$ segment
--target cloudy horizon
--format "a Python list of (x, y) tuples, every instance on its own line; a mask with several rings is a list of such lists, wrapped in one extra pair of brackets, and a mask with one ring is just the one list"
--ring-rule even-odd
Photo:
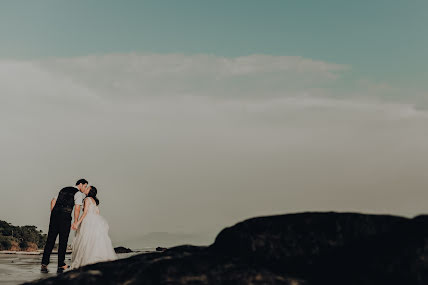
[[(3, 199), (2, 216), (17, 224), (35, 224), (46, 230), (49, 198), (63, 186), (71, 184), (80, 176), (85, 177), (100, 189), (101, 206), (110, 223), (112, 235), (118, 241), (158, 231), (205, 234), (211, 237), (222, 228), (252, 216), (318, 210), (357, 211), (413, 216), (424, 211), (422, 195), (428, 163), (419, 156), (428, 143), (428, 134), (420, 131), (428, 121), (428, 112), (417, 108), (416, 102), (399, 102), (383, 99), (383, 89), (378, 95), (376, 86), (361, 86), (362, 90), (374, 90), (370, 96), (355, 96), (360, 90), (337, 96), (334, 86), (351, 67), (296, 57), (277, 57), (258, 55), (229, 59), (211, 56), (121, 54), (27, 61), (0, 61), (2, 104), (2, 128), (8, 130), (8, 137), (3, 141), (5, 149), (2, 172), (7, 174), (3, 181), (10, 194)], [(34, 192), (38, 194), (30, 199), (18, 199)], [(16, 211), (16, 200), (25, 211)], [(249, 82), (242, 88), (238, 88), (241, 81)]]

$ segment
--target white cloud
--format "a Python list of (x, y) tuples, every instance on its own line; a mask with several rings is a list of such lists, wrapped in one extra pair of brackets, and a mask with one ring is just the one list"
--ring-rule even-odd
[(215, 96), (233, 97), (240, 96), (260, 96), (261, 92), (268, 96), (278, 96), (278, 93), (293, 92), (316, 85), (328, 83), (335, 80), (341, 71), (346, 70), (347, 66), (316, 61), (299, 57), (272, 56), (256, 55), (234, 58), (228, 58), (205, 55), (197, 55), (191, 56), (176, 54), (167, 55), (151, 54), (132, 54), (124, 55), (119, 54), (115, 55), (92, 56), (64, 59), (49, 59), (34, 63), (43, 72), (50, 72), (57, 76), (72, 79), (74, 83), (87, 87), (101, 96), (113, 98), (152, 96), (178, 95)]

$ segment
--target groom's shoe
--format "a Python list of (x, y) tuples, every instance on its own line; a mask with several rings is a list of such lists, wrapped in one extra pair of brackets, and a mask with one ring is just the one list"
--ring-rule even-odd
[(68, 265), (64, 265), (66, 266), (58, 267), (57, 272), (58, 273), (62, 273), (67, 269), (70, 267)]
[(41, 273), (48, 273), (49, 272), (48, 269), (47, 265), (42, 264), (41, 267)]

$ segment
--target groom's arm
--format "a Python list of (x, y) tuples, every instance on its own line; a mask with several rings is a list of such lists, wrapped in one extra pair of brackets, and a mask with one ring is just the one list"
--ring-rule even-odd
[(77, 229), (77, 227), (75, 227), (75, 225), (79, 219), (81, 207), (83, 204), (83, 196), (81, 192), (77, 192), (74, 197), (75, 204), (74, 211), (74, 221), (72, 227), (73, 230)]
[(74, 210), (74, 222), (77, 222), (79, 219), (80, 212), (81, 206), (76, 204)]

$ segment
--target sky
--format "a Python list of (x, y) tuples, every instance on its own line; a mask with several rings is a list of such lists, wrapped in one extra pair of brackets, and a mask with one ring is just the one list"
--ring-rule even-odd
[(210, 243), (221, 229), (253, 216), (307, 211), (352, 211), (412, 216), (426, 212), (428, 157), (428, 82), (428, 39), (425, 35), (427, 2), (422, 1), (113, 1), (0, 1), (0, 146), (2, 198), (0, 202), (0, 218), (18, 225), (33, 224), (47, 230), (50, 198), (62, 187), (74, 184), (82, 176), (98, 187), (102, 213), (110, 222), (110, 233), (115, 243), (142, 246), (137, 242), (153, 232), (167, 232), (195, 237), (189, 242)]

